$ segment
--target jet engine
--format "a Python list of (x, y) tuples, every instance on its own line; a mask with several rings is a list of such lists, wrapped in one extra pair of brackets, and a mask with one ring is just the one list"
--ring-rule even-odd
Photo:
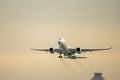
[(78, 47), (77, 46), (76, 51), (79, 53), (81, 53), (81, 49)]
[(53, 48), (49, 48), (50, 53), (53, 54), (54, 53), (54, 49)]

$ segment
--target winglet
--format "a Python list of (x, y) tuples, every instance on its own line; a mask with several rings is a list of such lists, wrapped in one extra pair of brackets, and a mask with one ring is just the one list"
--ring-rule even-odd
[(32, 47), (31, 50), (34, 50)]
[(38, 51), (38, 49), (31, 48), (31, 50), (35, 50)]
[(111, 47), (107, 49), (112, 49), (112, 47)]

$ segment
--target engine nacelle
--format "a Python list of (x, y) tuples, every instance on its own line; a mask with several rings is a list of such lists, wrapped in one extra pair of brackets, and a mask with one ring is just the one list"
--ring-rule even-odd
[(53, 54), (54, 53), (54, 49), (53, 48), (49, 48), (50, 53)]
[(76, 51), (79, 53), (81, 53), (81, 49), (78, 47), (77, 46)]

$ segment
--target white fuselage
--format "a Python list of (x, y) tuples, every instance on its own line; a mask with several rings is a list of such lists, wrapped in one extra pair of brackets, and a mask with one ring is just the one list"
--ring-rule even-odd
[(65, 54), (69, 54), (70, 53), (68, 45), (66, 44), (64, 39), (62, 38), (58, 38), (58, 44), (60, 48), (61, 48), (63, 53)]

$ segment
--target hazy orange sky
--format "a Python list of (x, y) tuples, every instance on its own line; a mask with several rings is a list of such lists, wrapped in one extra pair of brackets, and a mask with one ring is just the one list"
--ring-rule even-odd
[[(106, 80), (120, 80), (120, 75), (119, 77), (120, 72), (119, 67), (120, 69), (120, 46), (120, 36), (119, 38), (120, 30), (120, 0), (0, 0), (0, 80), (47, 80), (51, 79), (56, 80), (89, 80), (93, 77), (94, 69), (97, 69), (104, 74), (103, 75)], [(75, 60), (65, 59), (58, 59), (58, 54), (55, 53), (54, 55), (44, 52), (39, 52), (31, 51), (30, 48), (51, 48), (49, 47), (58, 48), (57, 41), (57, 37), (64, 37), (69, 46), (75, 48), (79, 47), (82, 48), (104, 48), (113, 46), (111, 51), (105, 51), (82, 54), (78, 54), (77, 56), (81, 56), (88, 57), (85, 59), (79, 59)]]

